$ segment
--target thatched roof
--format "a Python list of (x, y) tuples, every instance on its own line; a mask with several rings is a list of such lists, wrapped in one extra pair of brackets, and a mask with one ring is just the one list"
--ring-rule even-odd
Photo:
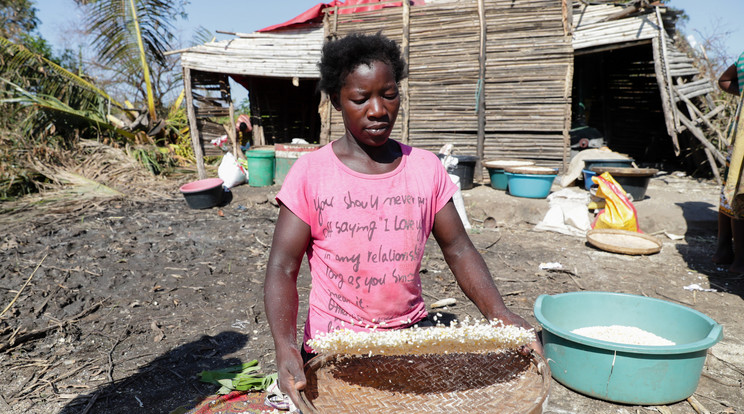
[(181, 52), (181, 65), (185, 68), (207, 72), (254, 76), (319, 79), (317, 63), (320, 59), (320, 53), (323, 42), (323, 28), (320, 24), (302, 28), (263, 33), (236, 34), (234, 39), (212, 42), (190, 48)]

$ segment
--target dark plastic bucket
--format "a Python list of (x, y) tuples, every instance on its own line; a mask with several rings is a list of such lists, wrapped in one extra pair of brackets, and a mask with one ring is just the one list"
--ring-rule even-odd
[(590, 170), (594, 167), (616, 167), (625, 168), (632, 167), (633, 159), (630, 158), (626, 159), (588, 159), (584, 160), (584, 169)]
[[(473, 180), (475, 167), (478, 157), (466, 155), (451, 155), (458, 160), (457, 165), (448, 167), (447, 170), (448, 174), (452, 174), (458, 176), (460, 180), (460, 189), (465, 190), (473, 188)], [(442, 159), (446, 156), (442, 154), (438, 154), (438, 158)]]
[(184, 197), (189, 207), (193, 209), (205, 209), (214, 207), (222, 203), (224, 197), (223, 180), (218, 178), (211, 178), (187, 183), (179, 188)]
[(644, 199), (650, 179), (659, 171), (657, 169), (647, 168), (633, 168), (605, 167), (596, 166), (589, 169), (597, 175), (607, 172), (622, 186), (625, 191), (631, 195), (634, 201), (639, 201)]

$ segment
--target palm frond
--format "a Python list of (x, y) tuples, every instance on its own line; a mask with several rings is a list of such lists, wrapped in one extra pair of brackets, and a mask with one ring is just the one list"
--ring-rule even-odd
[(103, 90), (91, 82), (47, 59), (29, 50), (22, 45), (16, 44), (5, 38), (0, 37), (0, 60), (2, 67), (0, 74), (3, 78), (17, 82), (25, 82), (23, 86), (45, 94), (60, 97), (66, 97), (78, 101), (97, 101), (102, 98), (121, 108), (122, 104), (115, 100)]
[[(15, 92), (10, 98), (0, 99), (0, 103), (15, 103), (25, 107), (31, 106), (42, 111), (50, 111), (66, 117), (71, 118), (74, 122), (81, 123), (92, 126), (98, 129), (105, 129), (121, 135), (129, 139), (134, 139), (134, 133), (121, 129), (112, 124), (107, 120), (105, 111), (99, 111), (75, 109), (55, 97), (47, 95), (33, 93), (6, 79), (0, 78), (0, 81), (11, 87)], [(48, 122), (42, 122), (30, 116), (25, 121), (28, 129), (32, 129), (45, 128)]]
[[(129, 1), (115, 0), (89, 0), (81, 2), (86, 8), (86, 24), (89, 31), (94, 34), (93, 46), (103, 61), (110, 63), (138, 58), (137, 53), (137, 40), (132, 26), (133, 18)], [(139, 37), (143, 44), (149, 59), (163, 63), (165, 59), (165, 51), (172, 49), (172, 43), (175, 39), (175, 27), (173, 22), (179, 15), (183, 15), (183, 0), (132, 0), (135, 6), (137, 19), (140, 30)]]

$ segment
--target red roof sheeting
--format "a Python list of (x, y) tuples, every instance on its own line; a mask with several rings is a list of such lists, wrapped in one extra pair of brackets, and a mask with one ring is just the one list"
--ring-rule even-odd
[[(278, 29), (318, 22), (321, 22), (323, 17), (323, 10), (328, 7), (359, 5), (366, 5), (364, 6), (341, 9), (338, 14), (346, 14), (367, 11), (389, 7), (398, 7), (402, 6), (402, 2), (384, 4), (379, 4), (379, 0), (348, 0), (344, 1), (334, 0), (329, 3), (319, 3), (296, 17), (286, 22), (274, 25), (258, 30), (258, 32), (266, 32), (273, 31)], [(410, 0), (410, 4), (417, 5), (424, 4), (425, 0)]]

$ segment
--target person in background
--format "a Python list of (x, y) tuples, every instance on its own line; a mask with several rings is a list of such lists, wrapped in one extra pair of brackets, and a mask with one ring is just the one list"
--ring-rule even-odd
[[(725, 179), (721, 192), (718, 219), (718, 240), (717, 249), (712, 258), (714, 263), (728, 266), (729, 271), (735, 273), (744, 273), (744, 181), (741, 176), (744, 171), (744, 123), (740, 123), (739, 119), (742, 108), (742, 101), (741, 99), (729, 132), (730, 142), (727, 160), (727, 171), (724, 175)], [(742, 53), (736, 62), (730, 66), (723, 72), (718, 81), (719, 86), (723, 91), (741, 97), (741, 89), (744, 84), (744, 53)]]
[(237, 139), (239, 144), (244, 152), (249, 149), (253, 144), (252, 129), (253, 131), (252, 125), (250, 120), (250, 116), (244, 114), (240, 114), (236, 121)]
[[(303, 366), (314, 354), (306, 342), (317, 335), (345, 327), (357, 331), (407, 328), (427, 321), (427, 314), (419, 272), (427, 238), (433, 234), (459, 286), (486, 318), (531, 329), (527, 322), (507, 308), (482, 257), (471, 242), (452, 200), (457, 188), (434, 153), (405, 145), (390, 138), (400, 106), (399, 82), (405, 75), (405, 63), (395, 42), (379, 34), (375, 35), (354, 34), (324, 44), (320, 65), (320, 88), (328, 94), (335, 109), (341, 112), (345, 128), (343, 136), (313, 152), (301, 156), (291, 168), (277, 197), (280, 207), (267, 266), (264, 290), (265, 308), (275, 346), (279, 388), (296, 402), (306, 382)], [(312, 281), (302, 346), (297, 345), (296, 330), (299, 304), (297, 278), (305, 253), (308, 259)], [(542, 353), (540, 344), (536, 342), (529, 347)]]

